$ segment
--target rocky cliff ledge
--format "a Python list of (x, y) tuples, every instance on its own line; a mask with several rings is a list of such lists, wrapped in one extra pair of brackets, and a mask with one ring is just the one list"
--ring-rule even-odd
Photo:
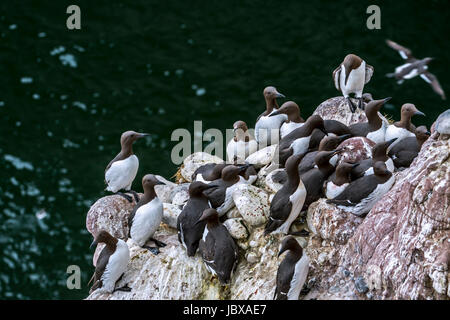
[[(450, 139), (434, 134), (425, 142), (420, 153), (409, 168), (396, 174), (396, 182), (392, 188), (364, 218), (354, 216), (328, 204), (322, 199), (312, 204), (293, 226), (294, 229), (308, 228), (311, 236), (297, 238), (312, 261), (301, 299), (450, 299)], [(157, 189), (158, 195), (164, 203), (164, 221), (154, 237), (168, 244), (156, 256), (128, 240), (131, 260), (127, 271), (119, 282), (119, 287), (127, 282), (133, 291), (108, 294), (93, 293), (86, 299), (273, 299), (277, 269), (280, 262), (277, 253), (281, 240), (279, 235), (263, 236), (263, 228), (268, 216), (270, 201), (279, 186), (270, 179), (271, 175), (266, 176), (263, 167), (254, 186), (240, 186), (233, 196), (237, 207), (228, 212), (225, 224), (241, 249), (238, 267), (229, 286), (223, 287), (206, 270), (198, 253), (194, 258), (189, 258), (178, 241), (174, 222), (187, 195), (187, 183), (169, 185)], [(99, 228), (105, 229), (113, 235), (125, 240), (128, 232), (127, 219), (134, 205), (119, 196), (107, 196), (97, 201), (88, 212), (86, 224), (89, 231), (94, 234)], [(216, 157), (199, 153), (186, 158), (178, 180), (189, 181), (194, 170), (203, 163), (222, 161)], [(94, 259), (94, 264), (102, 247), (98, 246)]]

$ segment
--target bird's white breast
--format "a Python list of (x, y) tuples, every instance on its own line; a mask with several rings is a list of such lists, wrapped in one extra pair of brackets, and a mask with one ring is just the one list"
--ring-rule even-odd
[(342, 69), (340, 74), (340, 86), (345, 97), (350, 93), (356, 93), (359, 98), (362, 94), (362, 91), (364, 87), (365, 81), (365, 61), (362, 61), (361, 65), (358, 68), (351, 70), (348, 76), (347, 82), (345, 85), (345, 68), (343, 64), (341, 66)]
[(122, 240), (118, 239), (115, 252), (110, 256), (104, 272), (101, 278), (102, 282), (102, 290), (109, 292), (113, 292), (116, 282), (125, 271), (130, 260), (130, 256), (128, 247), (126, 243)]
[(289, 200), (292, 204), (291, 211), (288, 217), (284, 223), (273, 232), (275, 233), (280, 233), (287, 234), (292, 223), (299, 215), (304, 203), (306, 196), (306, 189), (302, 181), (300, 180), (299, 184), (296, 190), (289, 198)]
[(138, 170), (139, 164), (139, 160), (134, 154), (125, 159), (113, 162), (111, 166), (105, 173), (105, 179), (108, 185), (107, 190), (115, 193), (116, 192), (122, 189), (129, 190), (131, 187), (132, 183), (136, 176)]
[(309, 265), (309, 258), (304, 252), (302, 256), (296, 264), (293, 277), (291, 281), (289, 290), (287, 296), (288, 300), (298, 300), (299, 295), (308, 275)]
[(386, 125), (384, 121), (382, 121), (382, 125), (378, 130), (374, 131), (368, 133), (366, 137), (376, 143), (380, 143), (385, 141)]
[(161, 201), (156, 197), (152, 201), (142, 206), (136, 211), (133, 221), (130, 234), (132, 239), (140, 246), (145, 245), (146, 241), (155, 233), (159, 226), (161, 222), (163, 214), (163, 206)]
[(244, 163), (246, 158), (251, 154), (257, 151), (257, 144), (256, 140), (251, 140), (246, 142), (244, 141), (234, 141), (234, 139), (231, 139), (227, 146), (227, 155), (229, 162), (234, 162), (235, 156), (237, 159), (237, 163)]
[(408, 130), (404, 128), (398, 127), (393, 124), (392, 124), (387, 127), (385, 135), (385, 141), (388, 141), (392, 139), (397, 138), (397, 140), (392, 143), (389, 147), (388, 150), (389, 150), (395, 145), (403, 139), (407, 137), (415, 137), (414, 133), (413, 133)]
[(331, 181), (329, 181), (326, 186), (326, 195), (327, 199), (333, 199), (341, 193), (347, 187), (349, 183), (346, 183), (340, 186), (339, 186), (335, 184)]
[(308, 137), (303, 137), (295, 140), (295, 141), (289, 146), (293, 148), (293, 153), (294, 155), (297, 154), (305, 153), (308, 149), (311, 137), (312, 136), (306, 136)]
[[(272, 140), (271, 137), (273, 136), (278, 138), (280, 128), (283, 122), (287, 121), (287, 115), (283, 114), (279, 114), (271, 117), (267, 116), (263, 116), (256, 122), (255, 127), (255, 138), (258, 143), (263, 144)], [(271, 113), (275, 112), (278, 109), (274, 109)], [(271, 143), (276, 143), (275, 141)], [(269, 143), (266, 144), (269, 145)]]
[(288, 122), (283, 123), (280, 129), (280, 134), (281, 138), (285, 137), (286, 136), (291, 132), (296, 129), (302, 126), (305, 123), (296, 123), (292, 121), (287, 123)]

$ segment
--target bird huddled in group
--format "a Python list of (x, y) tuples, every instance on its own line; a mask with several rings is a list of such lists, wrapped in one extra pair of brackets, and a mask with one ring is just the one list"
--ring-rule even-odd
[[(371, 94), (363, 93), (364, 86), (369, 82), (375, 69), (355, 54), (349, 54), (332, 74), (335, 87), (342, 92), (345, 109), (347, 102), (353, 114), (358, 107), (363, 110), (367, 120), (348, 124), (313, 113), (304, 120), (301, 116), (299, 104), (290, 100), (278, 106), (277, 99), (286, 98), (273, 86), (266, 87), (263, 92), (267, 109), (255, 120), (255, 139), (245, 121), (239, 120), (233, 123), (233, 136), (226, 146), (226, 161), (219, 163), (201, 163), (189, 178), (188, 199), (181, 208), (176, 224), (179, 245), (185, 250), (188, 257), (194, 257), (198, 251), (207, 270), (223, 285), (229, 284), (239, 262), (239, 247), (223, 222), (229, 218), (227, 213), (235, 206), (233, 194), (243, 185), (251, 185), (261, 178), (265, 178), (275, 167), (280, 188), (270, 200), (269, 216), (264, 228), (264, 236), (273, 238), (280, 234), (281, 244), (278, 257), (287, 251), (277, 271), (274, 299), (298, 299), (308, 274), (309, 258), (294, 236), (307, 236), (308, 230), (292, 232), (291, 227), (299, 217), (306, 217), (305, 212), (312, 203), (322, 198), (330, 205), (363, 218), (393, 185), (395, 181), (395, 172), (410, 166), (430, 134), (425, 126), (414, 127), (410, 119), (415, 115), (424, 115), (414, 104), (404, 103), (401, 109), (401, 120), (391, 124), (380, 114), (380, 110), (390, 98), (375, 100)], [(121, 151), (108, 165), (105, 171), (107, 190), (133, 201), (128, 192), (134, 196), (136, 203), (128, 219), (128, 236), (135, 244), (152, 252), (154, 258), (167, 244), (155, 239), (164, 215), (164, 207), (155, 190), (155, 186), (167, 184), (167, 180), (152, 174), (145, 175), (142, 179), (143, 195), (139, 196), (131, 187), (138, 171), (139, 161), (132, 148), (134, 142), (149, 134), (127, 131), (121, 135)], [(128, 291), (132, 289), (127, 286), (116, 288), (116, 284), (126, 271), (130, 256), (128, 243), (103, 230), (95, 236), (93, 244), (106, 243), (97, 261), (91, 292), (101, 288), (110, 293), (116, 290)], [(400, 80), (419, 75), (432, 79), (426, 68), (427, 61), (414, 59), (409, 50), (389, 40), (388, 45), (398, 50), (407, 61), (406, 65), (397, 68), (395, 75)], [(356, 161), (346, 161), (342, 154), (358, 147), (351, 144), (357, 138), (370, 142), (364, 151), (365, 157)], [(262, 167), (248, 160), (263, 149), (275, 151), (268, 160)], [(359, 101), (358, 106), (354, 106), (350, 98), (353, 93)], [(444, 133), (448, 128), (439, 124)], [(148, 246), (146, 242), (153, 242), (156, 246)]]

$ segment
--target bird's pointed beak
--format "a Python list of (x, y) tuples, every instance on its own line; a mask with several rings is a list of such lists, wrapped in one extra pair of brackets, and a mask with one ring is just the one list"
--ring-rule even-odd
[(146, 133), (140, 133), (138, 137), (138, 138), (142, 138), (148, 136), (150, 136), (150, 134)]
[(426, 131), (426, 133), (425, 134), (429, 136), (431, 135), (431, 132), (430, 131)]
[(338, 148), (340, 149), (335, 149), (332, 153), (333, 156), (340, 153), (344, 151), (344, 148)]
[(91, 249), (97, 245), (97, 243), (95, 239), (91, 244), (90, 246), (90, 250)]
[(388, 147), (389, 146), (399, 138), (394, 138), (390, 140), (389, 139), (386, 143)]
[(276, 92), (276, 98), (285, 98), (285, 95), (282, 94), (278, 92)]
[(356, 164), (352, 164), (352, 168), (356, 168), (355, 167), (359, 166), (359, 163), (354, 163)]
[(414, 114), (415, 115), (419, 115), (424, 116), (426, 115), (422, 112), (417, 110)]
[(287, 247), (283, 246), (282, 246), (278, 254), (278, 257), (280, 257), (280, 255), (284, 253), (287, 249)]
[(383, 104), (384, 104), (392, 99), (392, 97), (386, 97), (384, 100)]
[(339, 138), (341, 142), (347, 139), (348, 138), (349, 138), (353, 135), (349, 134), (345, 134), (340, 136), (339, 137)]
[(269, 117), (274, 116), (281, 114), (282, 113), (278, 110), (277, 110), (273, 112), (269, 115)]

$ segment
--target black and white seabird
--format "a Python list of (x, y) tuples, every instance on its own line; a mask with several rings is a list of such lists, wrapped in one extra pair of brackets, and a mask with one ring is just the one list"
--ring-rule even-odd
[(277, 116), (275, 115), (283, 114), (287, 115), (287, 120), (283, 122), (283, 123), (280, 129), (280, 137), (281, 139), (291, 132), (295, 129), (302, 126), (305, 121), (300, 115), (300, 111), (299, 107), (295, 102), (291, 101), (286, 101), (288, 102), (283, 103), (279, 109), (272, 112), (269, 117)]
[(177, 219), (177, 223), (178, 237), (179, 241), (187, 251), (187, 255), (191, 257), (194, 256), (198, 248), (200, 240), (203, 234), (206, 223), (206, 221), (198, 222), (205, 209), (211, 208), (207, 197), (202, 192), (212, 186), (198, 181), (190, 183), (189, 190), (189, 199)]
[(193, 175), (192, 176), (192, 181), (200, 181), (206, 183), (208, 183), (221, 177), (221, 173), (224, 168), (229, 165), (231, 165), (224, 162), (219, 164), (213, 163), (208, 163), (201, 166), (197, 169), (195, 171)]
[(128, 195), (119, 191), (123, 190), (131, 193), (135, 196), (136, 203), (139, 199), (138, 194), (131, 189), (132, 183), (136, 176), (139, 165), (139, 161), (136, 155), (134, 155), (132, 148), (133, 143), (138, 139), (150, 135), (145, 133), (139, 133), (132, 131), (126, 131), (121, 136), (121, 151), (108, 165), (105, 170), (105, 182), (107, 186), (106, 190), (120, 195), (126, 198), (130, 202), (132, 202), (132, 198)]
[(344, 150), (342, 149), (338, 149), (331, 151), (322, 151), (318, 152), (315, 158), (315, 164), (318, 166), (300, 175), (300, 179), (302, 180), (305, 187), (307, 193), (304, 205), (305, 208), (309, 206), (312, 203), (324, 196), (324, 186), (326, 181), (331, 174), (335, 171), (335, 167), (330, 164), (330, 160), (334, 155), (338, 154)]
[(294, 237), (288, 235), (282, 242), (278, 257), (286, 251), (288, 251), (278, 268), (276, 280), (276, 286), (274, 298), (276, 300), (298, 300), (300, 293), (308, 275), (309, 265), (309, 257), (304, 253), (302, 248)]
[(306, 121), (304, 125), (294, 130), (286, 136), (280, 141), (278, 150), (279, 152), (279, 164), (284, 165), (288, 157), (294, 154), (303, 154), (308, 151), (311, 138), (313, 130), (317, 128), (327, 135), (324, 125), (324, 121), (320, 116), (316, 115), (312, 115)]
[[(152, 237), (158, 228), (162, 220), (163, 212), (163, 205), (161, 200), (157, 196), (154, 189), (154, 185), (164, 185), (165, 183), (160, 181), (152, 174), (147, 174), (142, 178), (142, 183), (144, 194), (138, 202), (129, 217), (128, 223), (129, 227), (129, 236), (137, 245), (150, 251), (155, 255), (159, 253), (158, 247), (162, 247), (166, 245)], [(156, 247), (145, 246), (145, 243), (150, 240), (156, 244)]]
[(248, 131), (248, 127), (244, 121), (236, 121), (233, 125), (234, 137), (229, 142), (226, 149), (228, 161), (232, 163), (239, 164), (244, 163), (246, 158), (253, 153), (257, 151), (258, 147), (258, 143), (253, 138)]
[(128, 246), (123, 240), (115, 238), (105, 230), (101, 230), (96, 236), (91, 245), (91, 248), (100, 243), (104, 243), (105, 245), (97, 259), (95, 271), (88, 284), (89, 285), (93, 280), (93, 284), (90, 290), (90, 293), (98, 289), (105, 292), (111, 293), (118, 290), (121, 291), (130, 291), (131, 289), (126, 285), (120, 288), (115, 288), (116, 283), (121, 277), (127, 269), (128, 264), (130, 260), (130, 255)]
[(337, 205), (337, 207), (358, 216), (362, 216), (369, 212), (378, 200), (387, 192), (388, 192), (394, 183), (395, 179), (393, 174), (387, 168), (384, 162), (378, 161), (373, 165), (374, 174), (361, 177), (356, 180), (351, 182), (336, 198), (327, 200), (327, 203), (332, 203)]
[(379, 100), (373, 100), (368, 103), (365, 107), (365, 112), (368, 122), (357, 123), (349, 126), (349, 128), (353, 136), (357, 136), (366, 137), (376, 143), (383, 142), (385, 141), (385, 134), (387, 127), (387, 123), (381, 119), (378, 113), (381, 108), (385, 103), (391, 99), (391, 97)]
[(394, 146), (389, 150), (388, 154), (392, 159), (395, 167), (400, 168), (405, 168), (409, 167), (412, 162), (416, 157), (420, 151), (423, 143), (429, 138), (431, 134), (425, 126), (420, 126), (416, 128), (415, 137), (408, 137), (403, 139), (402, 142)]
[(374, 72), (374, 68), (366, 63), (365, 61), (358, 56), (353, 54), (348, 54), (344, 59), (344, 60), (333, 72), (333, 78), (336, 89), (342, 92), (343, 96), (347, 99), (350, 108), (352, 112), (355, 112), (356, 108), (350, 100), (349, 94), (354, 93), (359, 101), (358, 107), (362, 109), (364, 108), (362, 96), (364, 87), (365, 84), (369, 82)]
[(390, 156), (388, 156), (387, 151), (390, 145), (391, 145), (398, 139), (396, 138), (388, 141), (378, 143), (372, 147), (372, 158), (359, 161), (357, 166), (352, 170), (351, 175), (353, 180), (354, 180), (365, 175), (369, 175), (373, 174), (373, 166), (376, 162), (381, 161), (385, 163), (387, 168), (390, 172), (394, 172), (395, 168), (394, 163)]
[(205, 210), (199, 220), (199, 223), (206, 221), (204, 232), (199, 244), (199, 250), (201, 254), (207, 270), (218, 277), (219, 280), (222, 285), (228, 284), (237, 265), (238, 259), (238, 248), (227, 229), (219, 220), (219, 216), (216, 210), (210, 208)]
[(360, 164), (357, 163), (342, 162), (336, 167), (335, 174), (329, 177), (326, 186), (325, 195), (327, 199), (333, 199), (343, 191), (348, 185), (352, 181), (351, 174), (352, 170)]
[(391, 140), (395, 138), (398, 138), (392, 146), (392, 147), (398, 143), (404, 138), (409, 137), (414, 137), (415, 127), (411, 122), (412, 115), (420, 115), (425, 116), (425, 114), (417, 109), (414, 104), (407, 103), (402, 106), (401, 111), (401, 120), (394, 123), (388, 126), (386, 130), (385, 137), (385, 141)]
[(266, 111), (259, 116), (256, 121), (255, 128), (255, 138), (261, 148), (279, 142), (279, 130), (283, 122), (287, 120), (287, 116), (285, 114), (281, 114), (271, 117), (269, 117), (270, 114), (278, 109), (279, 107), (276, 100), (278, 98), (284, 98), (285, 96), (277, 91), (276, 87), (270, 86), (265, 88), (263, 92), (266, 103)]
[(299, 215), (304, 203), (306, 195), (306, 190), (304, 185), (298, 174), (298, 165), (305, 154), (299, 154), (295, 155), (292, 155), (286, 162), (287, 181), (283, 185), (283, 186), (275, 195), (270, 205), (270, 216), (265, 228), (265, 234), (276, 232), (287, 234), (292, 223)]
[(395, 77), (398, 84), (402, 84), (405, 79), (407, 80), (415, 77), (419, 75), (423, 79), (427, 82), (438, 95), (440, 95), (443, 100), (445, 100), (446, 96), (435, 75), (434, 75), (428, 71), (428, 63), (434, 58), (427, 57), (423, 59), (417, 59), (412, 55), (411, 50), (407, 48), (402, 46), (395, 42), (390, 40), (386, 40), (387, 45), (397, 51), (400, 55), (406, 62), (406, 63), (396, 68), (394, 73), (389, 73), (385, 75), (388, 77)]
[(204, 191), (204, 193), (208, 198), (211, 204), (211, 207), (217, 210), (218, 214), (222, 216), (234, 206), (234, 202), (232, 196), (233, 192), (239, 184), (245, 184), (249, 183), (239, 174), (244, 171), (251, 165), (243, 165), (239, 166), (229, 165), (223, 169), (221, 174), (221, 178), (215, 180), (209, 183), (211, 187)]

